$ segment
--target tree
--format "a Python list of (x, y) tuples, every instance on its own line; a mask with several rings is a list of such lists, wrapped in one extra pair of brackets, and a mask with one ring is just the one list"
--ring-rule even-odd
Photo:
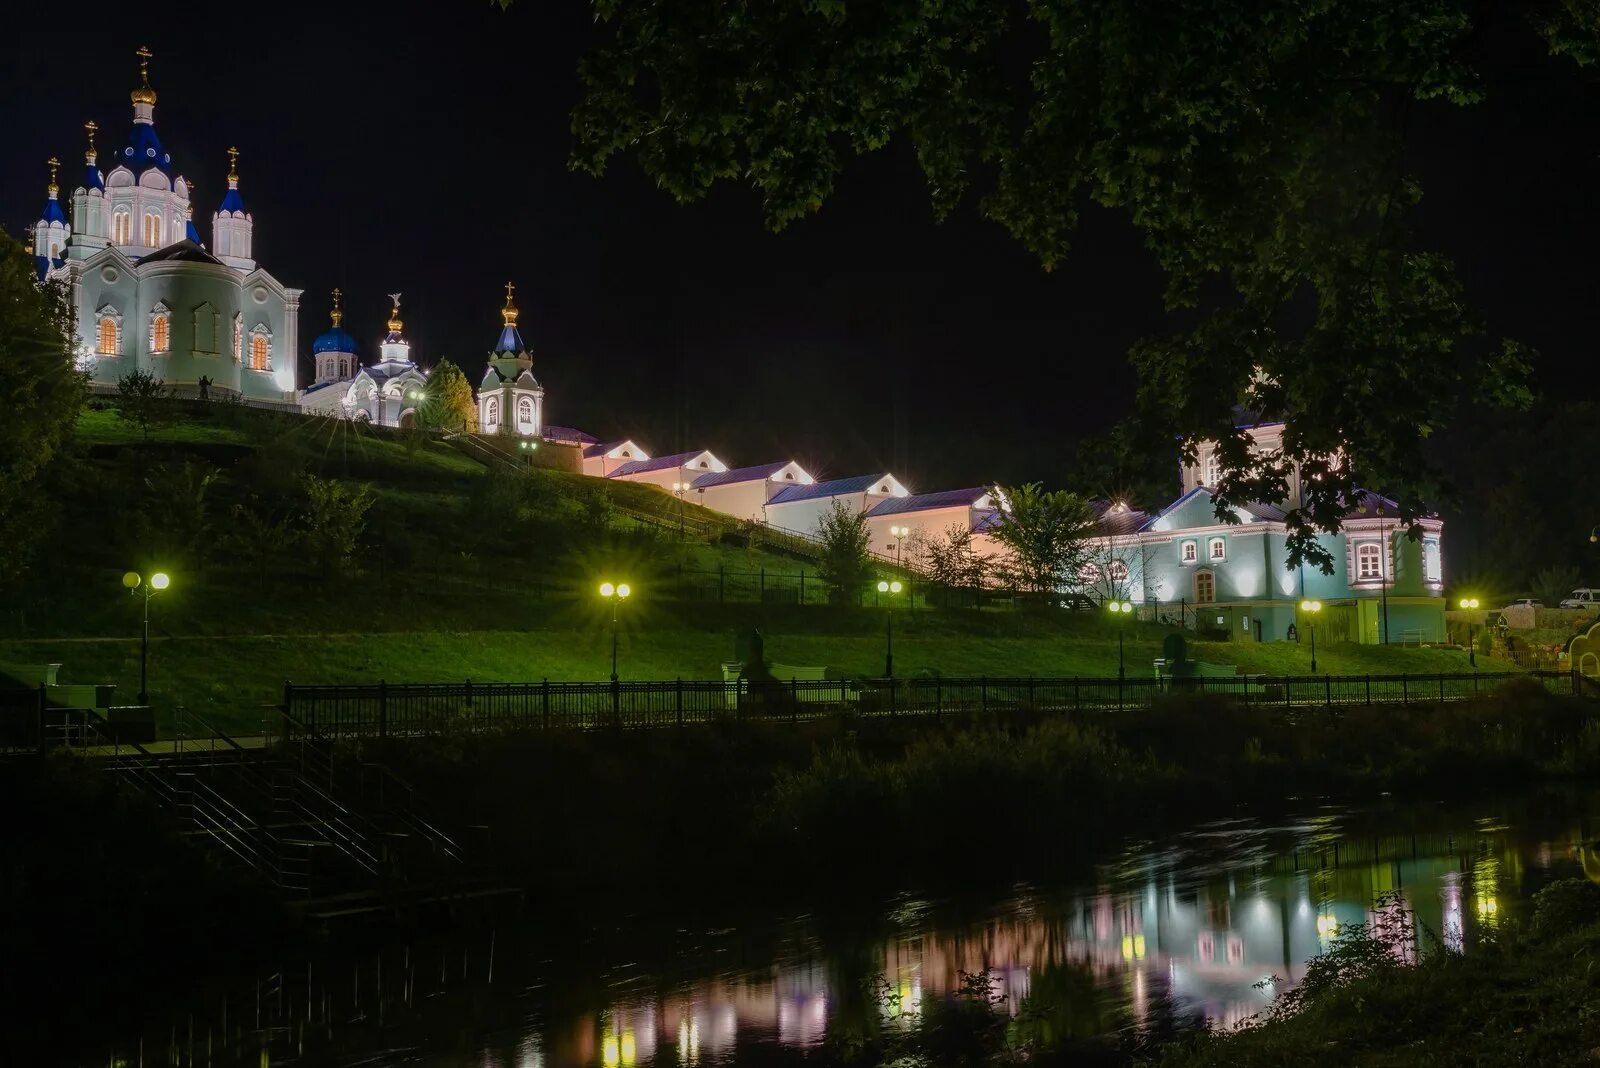
[[(1422, 190), (1407, 162), (1407, 133), (1438, 109), (1476, 104), (1485, 95), (1474, 69), (1489, 43), (1520, 32), (1577, 66), (1600, 62), (1600, 10), (1592, 0), (1534, 0), (1518, 6), (1457, 0), (1234, 0), (1157, 4), (1137, 0), (876, 4), (647, 0), (595, 0), (609, 38), (581, 63), (572, 167), (599, 175), (614, 155), (629, 154), (660, 187), (683, 203), (703, 198), (719, 180), (749, 183), (763, 195), (767, 224), (777, 230), (817, 210), (832, 192), (845, 155), (878, 151), (899, 138), (913, 146), (937, 217), (945, 218), (980, 180), (980, 208), (1051, 268), (1067, 257), (1086, 200), (1125, 213), (1165, 271), (1167, 305), (1184, 311), (1191, 328), (1134, 347), (1141, 411), (1172, 423), (1186, 458), (1205, 440), (1220, 442), (1219, 517), (1239, 501), (1284, 501), (1295, 466), (1305, 468), (1307, 493), (1288, 513), (1290, 559), (1332, 567), (1315, 534), (1337, 528), (1361, 484), (1390, 493), (1411, 521), (1448, 488), (1421, 446), (1470, 400), (1514, 407), (1527, 404), (1530, 351), (1513, 341), (1490, 342), (1446, 258), (1416, 246), (1411, 221)], [(1288, 420), (1281, 456), (1252, 457), (1239, 411)]]
[(817, 526), (817, 535), (821, 543), (818, 571), (824, 583), (843, 601), (859, 593), (868, 576), (870, 556), (870, 538), (864, 514), (850, 509), (836, 498), (820, 517)]
[(197, 568), (203, 561), (212, 524), (212, 515), (207, 493), (220, 475), (220, 471), (208, 463), (160, 464), (144, 479), (145, 493), (142, 502), (148, 541), (173, 558)]
[(1539, 569), (1532, 578), (1532, 593), (1548, 608), (1556, 608), (1579, 583), (1579, 568), (1568, 565), (1555, 565)]
[(477, 410), (471, 386), (462, 370), (451, 360), (441, 360), (430, 374), (427, 382), (425, 402), (421, 407), (422, 420), (425, 426), (443, 429), (473, 431), (477, 430)]
[(171, 419), (170, 392), (163, 381), (148, 371), (135, 368), (118, 378), (119, 416), (139, 426), (144, 441), (148, 443), (151, 428), (165, 424)]
[(55, 282), (40, 286), (33, 259), (21, 245), (0, 232), (0, 395), (6, 406), (0, 421), (0, 587), (19, 577), (47, 526), (52, 504), (42, 482), (48, 468), (68, 443), (86, 391), (85, 377), (74, 367), (72, 315), (63, 286)]
[(289, 513), (273, 513), (258, 499), (248, 505), (236, 504), (232, 511), (234, 521), (228, 531), (229, 540), (240, 558), (254, 568), (261, 588), (266, 589), (268, 575), (273, 565), (292, 549), (300, 534), (291, 523)]
[(1086, 500), (1068, 491), (1045, 492), (1037, 482), (1012, 488), (996, 487), (995, 494), (1004, 503), (990, 535), (1007, 550), (999, 570), (1004, 579), (1015, 588), (1036, 593), (1053, 593), (1078, 583), (1086, 564), (1090, 563), (1091, 542), (1096, 533), (1095, 515)]
[(302, 518), (305, 529), (305, 544), (310, 553), (320, 564), (325, 575), (336, 566), (344, 566), (352, 559), (366, 526), (366, 515), (374, 503), (370, 485), (363, 484), (354, 489), (337, 480), (308, 474), (302, 479), (306, 497)]
[(984, 583), (988, 568), (987, 561), (973, 552), (971, 530), (964, 524), (952, 524), (941, 534), (924, 542), (920, 560), (931, 584), (948, 589), (980, 588)]

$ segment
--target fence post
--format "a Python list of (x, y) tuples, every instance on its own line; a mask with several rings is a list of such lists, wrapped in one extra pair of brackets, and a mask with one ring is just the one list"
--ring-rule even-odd
[(889, 696), (890, 712), (891, 716), (895, 716), (897, 707), (896, 699), (897, 681), (892, 675), (889, 679)]
[(1365, 702), (1369, 707), (1371, 704), (1371, 677), (1369, 672), (1365, 677)]
[(378, 733), (380, 739), (387, 739), (387, 694), (386, 681), (380, 678), (379, 687), (378, 716)]
[(796, 678), (791, 676), (791, 723), (796, 722), (798, 717), (798, 686)]
[(987, 676), (980, 676), (980, 711), (986, 714), (987, 710)]
[(465, 702), (468, 708), (473, 707), (473, 697), (472, 680), (469, 678), (465, 680)]
[(1285, 708), (1288, 709), (1292, 707), (1292, 680), (1293, 676), (1286, 674), (1283, 678), (1284, 688)]
[(676, 725), (681, 728), (683, 724), (683, 682), (681, 676), (676, 679), (675, 692)]
[(942, 718), (942, 677), (937, 675), (935, 677), (936, 718)]
[(1409, 700), (1408, 689), (1408, 675), (1403, 672), (1401, 676), (1402, 688), (1402, 705), (1408, 705)]
[(1325, 684), (1325, 702), (1328, 707), (1331, 707), (1331, 675), (1324, 674)]

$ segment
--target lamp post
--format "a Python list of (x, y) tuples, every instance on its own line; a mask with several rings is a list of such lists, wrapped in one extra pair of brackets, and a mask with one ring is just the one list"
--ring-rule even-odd
[[(1475, 617), (1469, 615), (1469, 666), (1475, 667)], [(1462, 597), (1459, 602), (1460, 608), (1465, 611), (1474, 612), (1479, 608), (1480, 602), (1477, 598), (1470, 598)]]
[(1303, 600), (1300, 604), (1301, 611), (1308, 615), (1307, 623), (1310, 639), (1311, 663), (1310, 667), (1313, 674), (1317, 672), (1315, 637), (1315, 618), (1322, 608), (1321, 602), (1316, 600)]
[[(886, 616), (886, 635), (885, 678), (891, 678), (893, 674), (892, 626), (893, 600), (888, 602)], [(902, 584), (898, 580), (888, 581), (880, 580), (877, 585), (877, 589), (880, 594), (899, 594), (902, 590)]]
[(684, 495), (691, 487), (691, 483), (686, 481), (673, 482), (672, 490), (678, 501), (679, 535), (681, 541), (684, 536)]
[(614, 689), (619, 679), (617, 668), (618, 644), (618, 608), (621, 602), (627, 599), (631, 593), (631, 588), (627, 583), (614, 584), (608, 581), (602, 583), (599, 588), (600, 596), (611, 602), (611, 670), (610, 679)]
[(519, 441), (519, 449), (525, 453), (527, 458), (527, 466), (531, 471), (534, 461), (534, 454), (538, 448), (538, 442), (526, 438)]
[(910, 527), (895, 525), (890, 527), (890, 534), (895, 540), (895, 558), (896, 566), (900, 568), (902, 561), (902, 551), (904, 539), (911, 535)]
[(148, 705), (147, 672), (149, 629), (149, 611), (150, 599), (153, 592), (167, 589), (170, 584), (170, 578), (166, 573), (156, 572), (146, 581), (136, 572), (131, 571), (124, 574), (122, 581), (124, 586), (132, 593), (143, 592), (140, 670), (140, 687), (137, 699), (141, 705)]
[[(1134, 606), (1131, 602), (1126, 600), (1115, 599), (1108, 602), (1108, 607), (1114, 619), (1120, 621), (1131, 615), (1134, 610)], [(1119, 685), (1125, 679), (1124, 635), (1125, 627), (1117, 626), (1119, 662)]]

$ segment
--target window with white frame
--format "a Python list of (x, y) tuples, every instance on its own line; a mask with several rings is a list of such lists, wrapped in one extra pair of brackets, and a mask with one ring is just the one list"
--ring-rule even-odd
[(171, 318), (170, 309), (162, 302), (158, 302), (152, 310), (150, 318), (150, 352), (160, 354), (169, 353), (171, 349)]
[(1099, 567), (1091, 562), (1087, 562), (1080, 566), (1078, 577), (1080, 585), (1086, 589), (1092, 587), (1098, 582), (1100, 575)]
[(1357, 577), (1359, 581), (1376, 581), (1383, 578), (1382, 548), (1380, 544), (1373, 542), (1358, 544), (1356, 551)]
[(118, 320), (113, 316), (102, 313), (98, 321), (97, 342), (97, 352), (102, 355), (115, 356), (119, 354), (120, 336)]
[(150, 247), (159, 247), (163, 235), (162, 216), (156, 212), (147, 212), (143, 217), (143, 245)]
[(1107, 569), (1110, 580), (1117, 583), (1122, 583), (1127, 581), (1129, 577), (1129, 569), (1126, 563), (1120, 560), (1113, 560)]
[(1205, 486), (1215, 488), (1220, 480), (1220, 459), (1214, 447), (1203, 457), (1200, 483)]
[(523, 396), (518, 403), (518, 424), (520, 428), (531, 428), (533, 421), (533, 404), (531, 399)]
[(271, 367), (271, 333), (263, 325), (252, 329), (249, 341), (249, 369), (257, 371), (269, 371)]
[(1188, 564), (1197, 562), (1198, 558), (1198, 547), (1197, 542), (1190, 540), (1186, 540), (1181, 543), (1180, 550), (1180, 559), (1182, 563)]
[(131, 240), (131, 214), (126, 208), (119, 208), (113, 213), (112, 224), (113, 242), (117, 244), (129, 244)]
[(484, 416), (484, 422), (486, 427), (491, 429), (497, 425), (499, 421), (499, 398), (491, 397), (485, 401)]
[(1424, 542), (1423, 551), (1424, 574), (1426, 582), (1433, 583), (1438, 583), (1442, 581), (1442, 562), (1439, 542), (1430, 540)]
[(1208, 547), (1208, 559), (1211, 561), (1222, 561), (1226, 559), (1226, 548), (1225, 539), (1221, 537), (1214, 537), (1209, 540)]

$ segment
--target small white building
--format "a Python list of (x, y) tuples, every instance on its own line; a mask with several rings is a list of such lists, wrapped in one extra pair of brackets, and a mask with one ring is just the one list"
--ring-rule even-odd
[(762, 465), (703, 474), (691, 481), (688, 500), (742, 520), (764, 522), (766, 504), (775, 493), (788, 486), (806, 486), (814, 483), (812, 476), (791, 459)]
[(381, 346), (379, 363), (362, 368), (355, 339), (343, 328), (339, 289), (332, 294), (331, 327), (313, 341), (314, 383), (298, 394), (299, 407), (305, 413), (393, 427), (416, 426), (417, 412), (427, 386), (427, 376), (410, 358), (409, 343), (403, 338), (399, 293), (390, 294), (393, 306), (388, 325), (389, 332)]
[(708, 450), (699, 450), (650, 459), (633, 460), (622, 464), (611, 472), (608, 477), (620, 480), (655, 484), (670, 493), (676, 492), (674, 486), (691, 483), (695, 478), (707, 473), (718, 473), (728, 471), (727, 465)]
[(895, 556), (897, 549), (904, 555), (915, 541), (927, 542), (942, 538), (951, 527), (959, 527), (974, 535), (973, 550), (976, 555), (995, 555), (999, 548), (985, 532), (998, 510), (993, 492), (985, 488), (971, 488), (889, 498), (876, 504), (866, 513), (871, 551), (886, 556)]
[(544, 390), (531, 373), (532, 358), (517, 330), (518, 311), (513, 302), (513, 285), (508, 281), (502, 313), (503, 327), (496, 345), (489, 358), (489, 366), (478, 390), (479, 426), (483, 434), (509, 434), (524, 438), (542, 438)]
[(766, 506), (767, 522), (774, 527), (810, 536), (816, 536), (820, 518), (838, 501), (853, 514), (869, 512), (885, 500), (909, 496), (909, 491), (891, 474), (881, 473), (783, 487), (770, 497)]
[(608, 477), (624, 465), (635, 461), (650, 460), (650, 454), (630, 439), (603, 443), (590, 441), (584, 448), (582, 458), (582, 474), (594, 477)]

